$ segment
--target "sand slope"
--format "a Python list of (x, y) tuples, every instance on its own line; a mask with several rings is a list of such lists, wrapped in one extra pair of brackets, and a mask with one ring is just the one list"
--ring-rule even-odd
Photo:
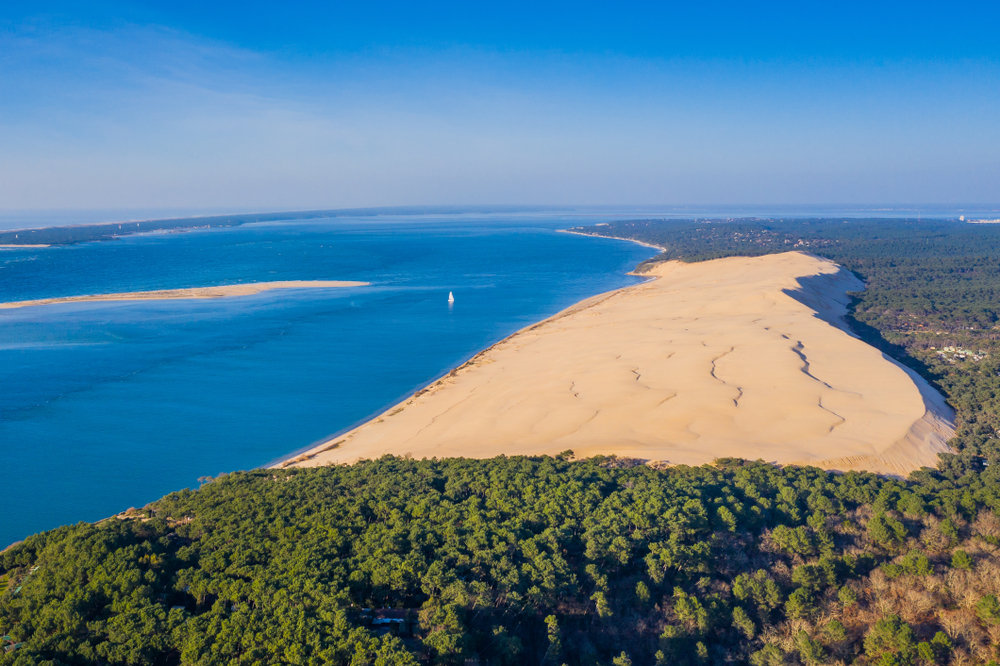
[(251, 295), (275, 289), (332, 288), (367, 286), (369, 282), (341, 281), (276, 281), (233, 285), (138, 292), (131, 292), (64, 297), (0, 303), (0, 309), (8, 309), (62, 303), (108, 301), (161, 300), (178, 299), (203, 299)]
[(827, 260), (795, 252), (756, 258), (731, 258), (693, 264), (673, 262), (657, 265), (651, 274), (659, 279), (586, 300), (559, 315), (511, 336), (382, 416), (285, 464), (314, 465), (348, 462), (389, 453), (429, 457), (553, 454), (572, 448), (578, 457), (607, 454), (698, 465), (725, 456), (900, 474), (934, 463), (953, 433), (953, 414), (941, 397), (922, 380), (845, 331), (841, 319), (848, 301), (845, 292), (864, 288), (852, 274)]

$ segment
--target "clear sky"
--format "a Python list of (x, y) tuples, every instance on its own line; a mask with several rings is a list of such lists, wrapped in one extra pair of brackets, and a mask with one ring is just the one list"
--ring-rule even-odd
[(1000, 2), (760, 2), (608, 3), (572, 2), (190, 2), (8, 2), (0, 4), (0, 209), (109, 208), (267, 209), (446, 204), (1000, 203)]

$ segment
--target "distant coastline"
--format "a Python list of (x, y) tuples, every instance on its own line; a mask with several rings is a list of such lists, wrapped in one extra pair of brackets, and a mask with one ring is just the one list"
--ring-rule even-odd
[(137, 292), (130, 292), (63, 297), (0, 303), (0, 309), (8, 309), (66, 303), (189, 299), (210, 299), (228, 297), (254, 295), (268, 290), (286, 289), (343, 288), (369, 286), (370, 282), (348, 281), (275, 281), (232, 285)]
[(437, 207), (403, 206), (398, 207), (307, 210), (189, 217), (105, 222), (77, 225), (65, 225), (0, 231), (0, 247), (40, 247), (112, 240), (124, 236), (162, 231), (233, 227), (252, 223), (341, 218), (339, 217), (374, 217), (388, 215), (454, 214), (467, 213), (487, 214), (505, 212), (538, 212), (552, 207), (491, 206), (467, 207), (451, 206)]
[[(68, 224), (0, 230), (0, 247), (36, 247), (69, 245), (78, 243), (113, 240), (125, 236), (143, 233), (231, 227), (263, 222), (295, 221), (352, 217), (443, 215), (552, 212), (557, 211), (587, 211), (587, 215), (613, 213), (616, 217), (650, 219), (650, 215), (661, 215), (677, 221), (737, 220), (760, 220), (772, 217), (814, 219), (833, 217), (858, 218), (859, 212), (867, 212), (879, 218), (888, 212), (912, 213), (920, 210), (909, 207), (896, 209), (880, 207), (847, 207), (817, 211), (802, 209), (784, 210), (780, 206), (757, 209), (751, 206), (734, 207), (730, 209), (714, 207), (700, 209), (696, 207), (645, 207), (622, 209), (614, 207), (539, 206), (486, 205), (482, 206), (403, 206), (368, 208), (323, 209), (122, 220), (75, 224)], [(950, 208), (941, 211), (930, 208), (923, 212), (926, 218), (957, 219), (960, 213), (982, 215), (987, 223), (997, 209), (987, 208), (971, 212), (964, 208)], [(602, 235), (568, 229), (562, 231), (592, 236)]]
[(631, 242), (646, 247), (662, 251), (666, 251), (665, 247), (630, 238), (624, 238), (612, 236), (604, 236), (592, 233), (587, 233), (574, 229), (560, 229), (559, 232), (591, 238), (608, 238), (614, 240), (621, 240)]

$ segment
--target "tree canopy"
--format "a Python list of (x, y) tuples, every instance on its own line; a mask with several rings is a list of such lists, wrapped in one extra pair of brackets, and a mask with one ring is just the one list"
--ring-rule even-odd
[[(632, 461), (598, 457), (582, 461), (547, 458), (415, 460), (389, 457), (348, 466), (234, 473), (95, 525), (81, 523), (36, 535), (0, 555), (0, 567), (19, 588), (0, 597), (0, 627), (20, 648), (0, 657), (0, 664), (333, 664), (478, 663), (659, 664), (824, 662), (826, 658), (863, 663), (919, 664), (921, 650), (948, 655), (960, 651), (986, 663), (1000, 615), (997, 602), (1000, 472), (991, 468), (957, 483), (927, 475), (918, 482), (724, 459), (711, 466), (656, 469)], [(412, 609), (419, 628), (402, 634), (371, 623), (371, 609)]]

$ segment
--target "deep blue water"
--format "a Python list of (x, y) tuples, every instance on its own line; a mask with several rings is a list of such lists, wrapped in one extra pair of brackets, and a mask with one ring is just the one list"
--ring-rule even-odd
[[(230, 229), (128, 237), (117, 241), (35, 250), (0, 250), (0, 301), (263, 281), (342, 279), (373, 282), (365, 288), (280, 291), (220, 300), (65, 304), (0, 311), (0, 449), (4, 474), (0, 487), (0, 547), (31, 533), (68, 523), (96, 520), (184, 487), (197, 487), (197, 477), (265, 465), (374, 415), (506, 335), (588, 296), (636, 282), (625, 273), (655, 251), (631, 243), (558, 233), (556, 229), (581, 223), (552, 216), (349, 219), (255, 225)], [(449, 308), (447, 292), (455, 293), (456, 302)]]

